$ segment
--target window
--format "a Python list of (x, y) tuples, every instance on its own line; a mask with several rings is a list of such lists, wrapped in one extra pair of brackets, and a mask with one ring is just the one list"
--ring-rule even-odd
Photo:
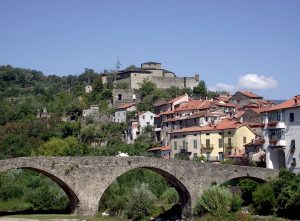
[(177, 141), (174, 141), (174, 150), (177, 150)]
[(151, 116), (151, 121), (153, 118), (153, 116)]
[(222, 131), (221, 133), (220, 131), (219, 135), (223, 135)]
[(182, 142), (182, 149), (186, 149), (186, 143), (184, 139)]
[(246, 142), (246, 137), (243, 137), (243, 143), (246, 144), (247, 140)]
[(194, 153), (193, 155), (196, 160), (197, 157), (197, 153)]
[(142, 118), (145, 119), (145, 115), (144, 114)]
[(118, 100), (122, 100), (122, 94), (118, 94)]
[(210, 139), (206, 139), (206, 148), (209, 148), (210, 146)]
[(228, 134), (229, 136), (231, 133), (231, 131), (229, 131)]
[(290, 119), (289, 117), (290, 121), (290, 122), (294, 122), (294, 113), (290, 113)]
[(211, 134), (210, 133), (206, 133), (207, 136)]
[(194, 140), (193, 143), (194, 149), (197, 149), (197, 140)]
[(210, 158), (210, 152), (206, 152), (206, 157), (208, 161)]
[(231, 138), (228, 138), (228, 146), (231, 147)]
[(219, 148), (222, 148), (223, 146), (223, 139), (221, 137), (219, 140)]

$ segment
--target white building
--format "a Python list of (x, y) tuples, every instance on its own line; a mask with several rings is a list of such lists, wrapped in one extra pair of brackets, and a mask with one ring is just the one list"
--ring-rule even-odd
[(291, 99), (286, 101), (271, 108), (266, 111), (262, 112), (263, 121), (265, 126), (264, 127), (263, 134), (265, 142), (264, 145), (264, 149), (266, 150), (266, 154), (267, 168), (276, 169), (282, 168), (286, 168), (295, 173), (298, 174), (300, 173), (300, 94)]
[(92, 90), (93, 90), (91, 85), (86, 85), (85, 88), (85, 92), (88, 93), (92, 92)]
[(82, 113), (83, 118), (84, 117), (88, 117), (89, 116), (94, 117), (99, 116), (99, 109), (98, 105), (90, 105), (90, 108), (88, 109), (84, 109)]
[(155, 114), (149, 111), (145, 112), (139, 113), (139, 121), (140, 131), (142, 132), (145, 127), (149, 125), (152, 126), (154, 126), (154, 118)]
[(126, 123), (127, 119), (127, 112), (130, 111), (134, 111), (136, 110), (136, 106), (135, 103), (125, 103), (127, 104), (123, 104), (116, 108), (115, 113), (115, 115), (113, 121), (119, 123)]

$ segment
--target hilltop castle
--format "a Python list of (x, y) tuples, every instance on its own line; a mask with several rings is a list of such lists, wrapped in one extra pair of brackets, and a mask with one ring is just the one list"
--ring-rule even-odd
[(192, 89), (199, 84), (199, 75), (197, 74), (193, 77), (176, 77), (175, 73), (161, 68), (161, 63), (153, 62), (141, 63), (141, 68), (137, 68), (129, 70), (123, 70), (117, 73), (116, 82), (125, 82), (130, 89), (139, 89), (140, 85), (144, 79), (148, 79), (152, 81), (152, 82), (156, 84), (157, 88), (164, 89), (174, 86), (181, 88), (190, 88)]

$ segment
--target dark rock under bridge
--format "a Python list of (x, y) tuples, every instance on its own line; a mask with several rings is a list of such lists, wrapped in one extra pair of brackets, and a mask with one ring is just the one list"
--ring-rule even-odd
[(158, 158), (142, 157), (23, 157), (21, 158), (15, 158), (4, 160), (0, 160), (0, 172), (12, 169), (19, 168), (30, 169), (41, 173), (55, 181), (65, 192), (69, 199), (72, 212), (84, 215), (95, 215), (98, 210), (98, 204), (102, 195), (109, 186), (114, 181), (123, 174), (133, 169), (140, 168), (145, 168), (156, 172), (163, 176), (179, 193), (183, 220), (189, 220), (192, 214), (192, 206), (205, 189), (207, 189), (214, 183), (221, 184), (232, 179), (246, 177), (267, 181), (278, 176), (278, 170), (274, 170), (262, 168), (208, 163), (176, 160), (166, 160)]

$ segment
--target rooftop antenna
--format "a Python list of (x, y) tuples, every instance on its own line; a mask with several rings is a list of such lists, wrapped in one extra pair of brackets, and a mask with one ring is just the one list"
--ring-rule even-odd
[(120, 57), (117, 57), (116, 68), (118, 72), (120, 69), (121, 64), (119, 58)]

